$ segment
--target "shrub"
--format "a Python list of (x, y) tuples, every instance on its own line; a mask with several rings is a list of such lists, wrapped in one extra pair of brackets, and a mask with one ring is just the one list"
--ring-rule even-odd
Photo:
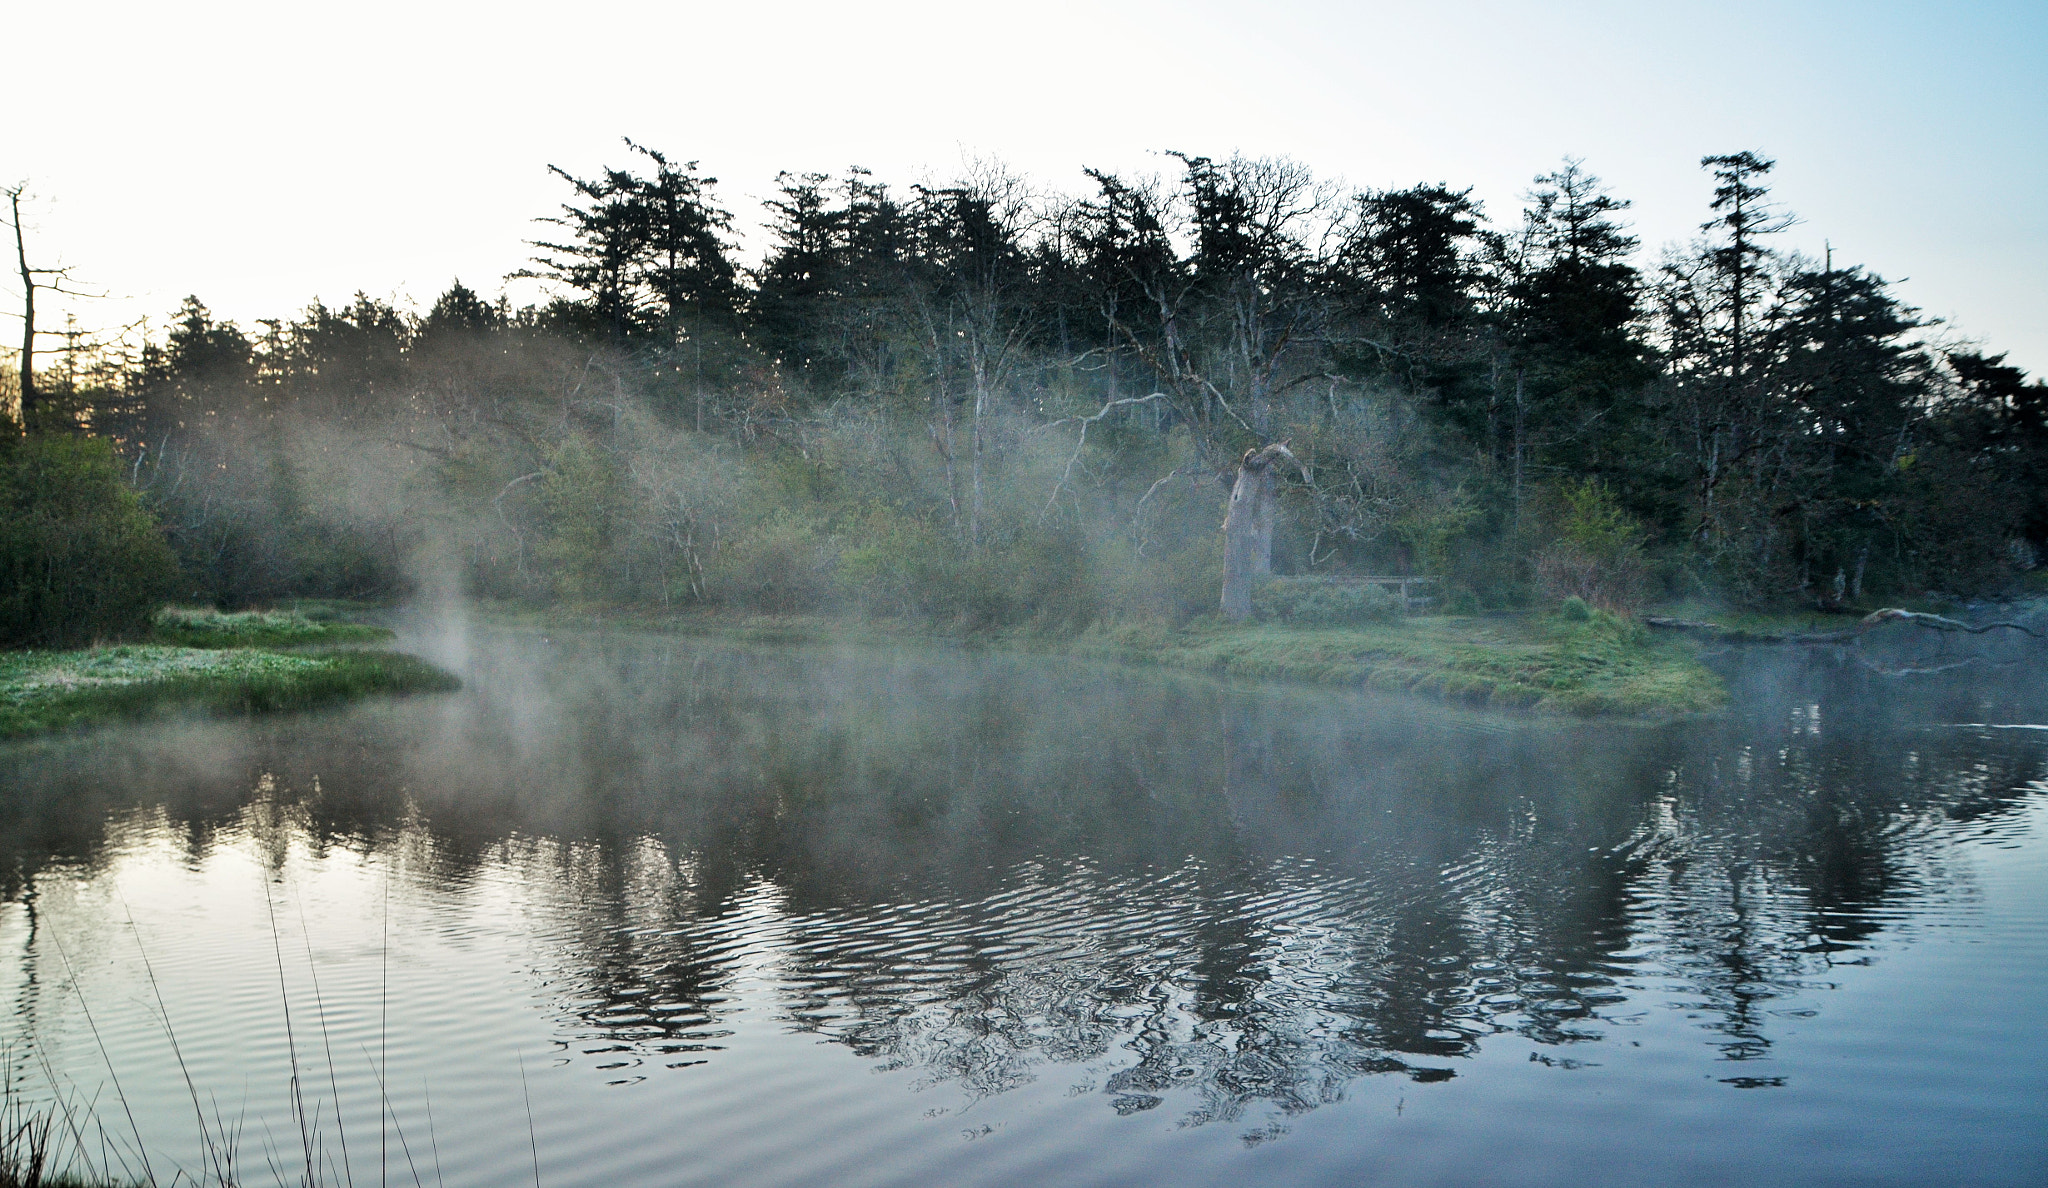
[(1643, 531), (1602, 484), (1590, 479), (1563, 488), (1554, 513), (1557, 526), (1556, 538), (1536, 555), (1534, 565), (1537, 584), (1544, 595), (1553, 599), (1574, 599), (1605, 610), (1627, 612), (1641, 605), (1648, 593), (1650, 571), (1642, 548)]
[(960, 567), (958, 591), (962, 620), (977, 630), (1031, 622), (1049, 628), (1083, 628), (1098, 616), (1101, 604), (1089, 555), (1082, 541), (1069, 532), (1041, 529), (1018, 533), (1016, 538), (971, 559)]
[(712, 597), (731, 606), (772, 613), (837, 610), (834, 576), (838, 561), (836, 542), (794, 515), (778, 512), (726, 548), (708, 577)]
[(176, 583), (177, 563), (154, 521), (122, 478), (111, 450), (102, 440), (61, 436), (39, 436), (0, 444), (0, 647), (60, 647), (147, 631), (151, 614)]
[(884, 615), (928, 613), (936, 610), (951, 558), (949, 547), (934, 525), (876, 499), (865, 506), (850, 525), (851, 543), (840, 553), (833, 577), (846, 604)]
[(604, 451), (582, 434), (572, 435), (550, 453), (551, 465), (540, 485), (549, 531), (536, 550), (538, 558), (552, 571), (558, 596), (573, 602), (600, 599), (610, 586), (610, 568), (617, 504), (619, 500), (617, 467)]
[(1560, 607), (1559, 614), (1565, 620), (1575, 622), (1586, 622), (1591, 620), (1593, 613), (1587, 602), (1578, 596), (1574, 595), (1565, 599)]
[(1307, 625), (1338, 625), (1388, 621), (1400, 616), (1404, 609), (1400, 595), (1379, 586), (1319, 578), (1276, 578), (1262, 584), (1253, 594), (1253, 612), (1258, 618)]
[(333, 611), (328, 610), (329, 621), (317, 621), (315, 615), (291, 611), (253, 611), (226, 613), (208, 608), (165, 607), (154, 616), (151, 638), (156, 642), (194, 648), (282, 647), (361, 642), (394, 638), (392, 630), (368, 625), (332, 621)]

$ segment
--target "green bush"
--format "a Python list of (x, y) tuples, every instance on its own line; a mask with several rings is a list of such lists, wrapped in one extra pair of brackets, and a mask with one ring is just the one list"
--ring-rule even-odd
[(1101, 600), (1090, 558), (1083, 542), (1071, 533), (1048, 530), (1020, 531), (1016, 538), (960, 565), (954, 597), (958, 599), (961, 617), (968, 626), (979, 629), (1029, 623), (1051, 628), (1083, 628), (1100, 614)]
[(0, 647), (59, 647), (138, 634), (148, 629), (151, 615), (176, 582), (177, 565), (155, 522), (123, 480), (111, 449), (103, 440), (51, 435), (0, 442)]
[(1575, 595), (1564, 599), (1560, 606), (1559, 614), (1561, 618), (1573, 622), (1586, 622), (1591, 620), (1594, 614), (1585, 600)]
[(1357, 584), (1322, 578), (1276, 578), (1261, 584), (1253, 595), (1253, 613), (1260, 619), (1308, 625), (1337, 625), (1389, 621), (1399, 617), (1404, 611), (1401, 595), (1377, 585)]
[(938, 612), (953, 556), (938, 527), (877, 499), (864, 506), (847, 524), (850, 544), (841, 551), (832, 576), (840, 603), (882, 615), (906, 615)]
[(165, 607), (154, 616), (151, 638), (156, 642), (196, 648), (288, 647), (389, 640), (395, 633), (383, 627), (333, 621), (317, 621), (313, 616), (295, 611), (253, 611), (226, 613), (208, 608)]
[(1537, 586), (1548, 598), (1575, 598), (1588, 605), (1611, 611), (1632, 611), (1646, 600), (1653, 580), (1643, 547), (1644, 531), (1607, 487), (1592, 478), (1560, 488), (1550, 514), (1555, 523), (1556, 537), (1533, 558)]
[(709, 573), (709, 589), (714, 599), (733, 607), (768, 613), (803, 613), (838, 609), (833, 576), (838, 564), (837, 543), (803, 518), (779, 511), (728, 546)]
[(612, 457), (588, 438), (576, 433), (551, 452), (550, 466), (540, 484), (541, 499), (547, 513), (548, 532), (535, 549), (537, 557), (552, 573), (557, 595), (570, 602), (601, 600), (612, 583), (611, 564), (617, 514), (619, 476)]

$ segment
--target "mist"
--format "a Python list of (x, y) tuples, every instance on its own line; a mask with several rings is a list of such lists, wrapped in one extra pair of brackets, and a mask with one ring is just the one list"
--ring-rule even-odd
[[(694, 162), (630, 141), (599, 175), (555, 171), (564, 205), (538, 219), (518, 279), (554, 295), (524, 308), (456, 281), (423, 312), (367, 296), (240, 326), (188, 298), (161, 337), (80, 339), (16, 375), (0, 493), (23, 510), (0, 535), (18, 589), (86, 590), (97, 568), (48, 541), (147, 536), (140, 615), (21, 627), (43, 605), (7, 590), (6, 699), (85, 697), (114, 683), (107, 656), (308, 667), (382, 643), (447, 672), (335, 701), (164, 699), (0, 745), (0, 925), (28, 1107), (86, 1120), (59, 1151), (96, 1183), (185, 1175), (226, 1188), (259, 1162), (306, 1185), (433, 1169), (461, 1183), (1190, 1182), (1558, 1182), (1595, 1163), (1714, 1182), (1923, 1181), (1961, 1165), (2018, 1183), (2042, 1153), (2040, 1011), (2040, 836), (2048, 806), (2043, 385), (1995, 353), (1945, 336), (1866, 268), (1779, 250), (1768, 157), (1736, 151), (1700, 163), (1719, 193), (1700, 241), (1651, 257), (1628, 228), (1628, 202), (1575, 159), (1533, 180), (1524, 211), (1489, 211), (1449, 182), (1357, 192), (1289, 159), (1179, 155), (1160, 177), (1096, 172), (1086, 193), (1059, 194), (990, 161), (945, 184), (899, 186), (866, 172), (783, 175), (766, 254), (743, 262), (716, 182)], [(149, 614), (167, 600), (189, 624), (288, 625), (284, 640), (171, 639)]]
[(232, 607), (292, 597), (470, 596), (524, 604), (844, 614), (1059, 631), (1136, 618), (1179, 622), (1213, 607), (1221, 560), (1214, 526), (1244, 451), (1281, 441), (1300, 462), (1282, 481), (1271, 568), (1282, 575), (1425, 574), (1441, 581), (1440, 607), (1508, 609), (1579, 596), (1611, 610), (1685, 597), (1741, 607), (1870, 607), (1885, 599), (2022, 592), (2048, 546), (2039, 384), (1986, 350), (1950, 343), (1864, 269), (1774, 251), (1769, 159), (1743, 152), (1702, 162), (1750, 205), (1719, 212), (1701, 242), (1650, 261), (1627, 231), (1628, 206), (1577, 160), (1535, 179), (1518, 222), (1443, 184), (1351, 193), (1286, 159), (1180, 157), (1180, 176), (1093, 175), (1094, 192), (1062, 195), (988, 162), (950, 184), (895, 188), (867, 174), (787, 174), (766, 211), (777, 240), (755, 268), (739, 266), (715, 182), (691, 164), (629, 141), (616, 168), (565, 182), (565, 206), (539, 221), (527, 270), (560, 296), (519, 310), (456, 283), (422, 314), (360, 295), (246, 332), (189, 299), (161, 341), (81, 343), (46, 367), (31, 421), (113, 440), (182, 558), (192, 597)]

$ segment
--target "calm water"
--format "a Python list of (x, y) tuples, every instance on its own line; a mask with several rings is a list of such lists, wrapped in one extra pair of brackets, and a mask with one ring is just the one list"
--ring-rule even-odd
[(244, 1179), (409, 1184), (649, 1184), (2041, 1184), (2048, 1168), (2048, 696), (2012, 681), (1988, 691), (1955, 674), (1890, 679), (1824, 656), (1795, 666), (1739, 661), (1735, 714), (1672, 726), (1549, 723), (1338, 692), (1282, 689), (1014, 658), (735, 648), (665, 638), (477, 635), (423, 642), (466, 670), (464, 694), (259, 721), (137, 728), (0, 749), (0, 983), (12, 1076), (20, 1093), (70, 1102), (76, 1142), (163, 1183), (232, 1152)]

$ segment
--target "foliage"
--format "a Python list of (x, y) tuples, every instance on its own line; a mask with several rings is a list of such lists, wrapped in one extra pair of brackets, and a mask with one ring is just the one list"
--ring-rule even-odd
[(1566, 598), (1627, 612), (1676, 576), (1747, 606), (1829, 606), (2014, 584), (2048, 548), (2048, 406), (2041, 386), (1995, 355), (1930, 350), (1923, 321), (1874, 273), (1777, 253), (1767, 158), (1740, 152), (1704, 159), (1702, 239), (1646, 261), (1624, 220), (1630, 205), (1575, 159), (1536, 178), (1520, 216), (1493, 221), (1469, 191), (1445, 184), (1348, 193), (1287, 159), (1176, 154), (1162, 179), (1090, 172), (1086, 193), (1049, 196), (993, 163), (946, 182), (897, 189), (863, 171), (782, 174), (758, 265), (739, 268), (714, 179), (629, 141), (627, 165), (563, 181), (567, 200), (534, 246), (550, 300), (519, 310), (455, 283), (420, 316), (362, 294), (245, 332), (189, 298), (161, 342), (46, 372), (50, 401), (111, 442), (203, 600), (232, 609), (290, 599), (462, 591), (534, 604), (923, 617), (986, 631), (1186, 619), (1213, 609), (1223, 493), (1244, 450), (1286, 439), (1305, 469), (1283, 476), (1273, 552), (1280, 573), (1435, 576), (1446, 608), (1553, 606)]
[(1405, 612), (1401, 596), (1380, 586), (1313, 578), (1279, 578), (1262, 583), (1253, 593), (1254, 614), (1258, 619), (1306, 625), (1337, 625), (1392, 621)]
[(137, 634), (147, 628), (151, 613), (176, 582), (176, 563), (150, 516), (123, 481), (110, 448), (104, 441), (48, 434), (0, 444), (0, 647), (57, 646)]
[(1633, 611), (1649, 594), (1649, 576), (1643, 553), (1644, 531), (1602, 484), (1590, 478), (1567, 486), (1558, 493), (1556, 536), (1537, 556), (1535, 565), (1538, 587), (1546, 598), (1613, 611)]

